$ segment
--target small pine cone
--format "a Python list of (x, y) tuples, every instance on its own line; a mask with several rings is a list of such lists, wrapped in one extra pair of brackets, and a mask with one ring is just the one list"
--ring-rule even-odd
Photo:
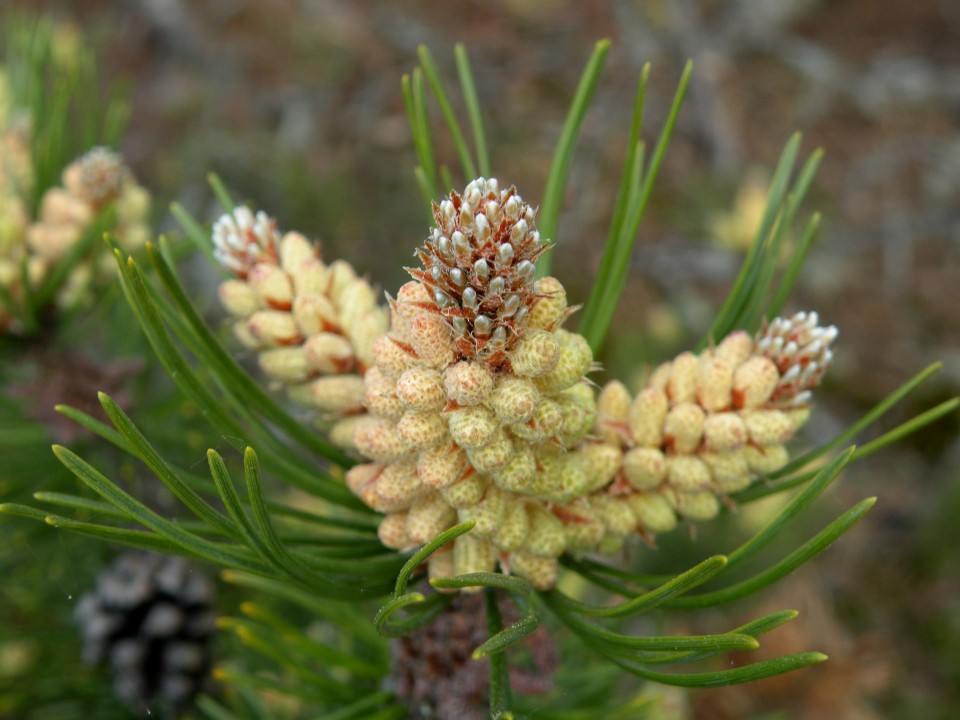
[[(274, 219), (241, 205), (218, 219), (213, 228), (214, 255), (236, 278), (222, 282), (219, 294), (226, 311), (235, 319), (234, 333), (245, 347), (258, 351), (260, 369), (270, 378), (286, 388), (292, 401), (317, 410), (320, 422), (333, 423), (345, 417), (364, 412), (364, 402), (380, 400), (376, 390), (365, 387), (362, 376), (374, 361), (374, 340), (387, 331), (387, 311), (377, 305), (375, 290), (341, 259), (327, 266), (318, 258), (319, 248), (297, 232), (281, 234)], [(349, 433), (339, 432), (330, 437), (343, 448), (354, 451), (355, 445)], [(392, 401), (396, 409), (390, 416), (397, 420), (403, 411), (393, 393), (382, 402)]]
[(96, 591), (82, 597), (74, 614), (84, 639), (84, 659), (91, 663), (110, 662), (116, 696), (138, 711), (148, 712), (159, 707), (169, 712), (183, 711), (203, 687), (211, 664), (211, 640), (214, 632), (213, 585), (182, 559), (130, 551), (122, 555), (99, 576)]
[(678, 515), (695, 521), (714, 517), (720, 508), (719, 498), (746, 488), (756, 477), (780, 469), (789, 459), (785, 444), (808, 418), (810, 391), (819, 382), (832, 356), (830, 345), (837, 335), (836, 328), (818, 328), (816, 314), (800, 313), (789, 319), (775, 319), (754, 338), (743, 332), (732, 333), (717, 346), (698, 355), (687, 352), (654, 370), (645, 388), (632, 400), (622, 383), (610, 382), (599, 395), (593, 435), (602, 441), (597, 445), (623, 455), (605, 484), (592, 485), (589, 500), (606, 527), (607, 538), (623, 535), (628, 524), (626, 515), (618, 514), (620, 500), (633, 509), (637, 528), (647, 536), (672, 528)]
[[(458, 520), (475, 520), (474, 530), (452, 542), (454, 572), (469, 568), (493, 570), (498, 562), (509, 570), (512, 553), (524, 552), (532, 557), (549, 556), (552, 562), (538, 564), (537, 581), (543, 588), (556, 579), (556, 558), (567, 549), (563, 522), (549, 510), (553, 503), (572, 502), (590, 492), (597, 473), (608, 483), (618, 468), (619, 450), (585, 449), (598, 412), (593, 388), (582, 380), (593, 367), (593, 355), (584, 337), (560, 328), (570, 311), (563, 286), (554, 278), (535, 279), (534, 263), (546, 247), (533, 228), (534, 213), (512, 189), (501, 192), (495, 180), (480, 179), (468, 185), (462, 196), (455, 193), (435, 207), (436, 228), (417, 254), (424, 267), (408, 270), (413, 279), (401, 287), (390, 303), (390, 329), (372, 344), (373, 366), (365, 376), (365, 406), (370, 419), (357, 423), (354, 443), (364, 457), (387, 467), (414, 462), (421, 485), (431, 491), (431, 508), (440, 498), (451, 512), (430, 515), (450, 523), (423, 525), (436, 535)], [(357, 492), (365, 502), (382, 511), (407, 510), (372, 490), (376, 483)], [(237, 291), (229, 290), (237, 306), (249, 301)], [(408, 511), (408, 518), (428, 499), (420, 499)], [(414, 539), (428, 541), (425, 530)]]

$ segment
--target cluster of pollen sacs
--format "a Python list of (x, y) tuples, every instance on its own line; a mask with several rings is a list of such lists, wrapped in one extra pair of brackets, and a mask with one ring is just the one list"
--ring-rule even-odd
[(215, 222), (213, 236), (216, 258), (236, 276), (220, 284), (220, 299), (234, 319), (234, 334), (246, 348), (256, 351), (262, 372), (286, 389), (292, 400), (316, 411), (318, 421), (338, 444), (350, 446), (356, 416), (364, 412), (365, 385), (362, 376), (374, 363), (374, 340), (387, 331), (389, 313), (378, 303), (376, 290), (341, 259), (326, 265), (320, 258), (320, 248), (296, 232), (279, 233), (276, 220), (241, 205)]
[(512, 188), (501, 190), (495, 179), (471, 181), (461, 196), (453, 192), (435, 211), (437, 227), (419, 254), (424, 265), (391, 301), (391, 329), (374, 344), (374, 365), (365, 376), (367, 415), (359, 419), (354, 436), (357, 451), (372, 462), (354, 467), (347, 475), (348, 485), (366, 504), (386, 514), (378, 533), (386, 546), (403, 551), (425, 543), (458, 521), (475, 520), (475, 528), (432, 555), (428, 566), (432, 577), (494, 570), (497, 564), (543, 588), (555, 583), (558, 557), (572, 547), (561, 515), (569, 504), (592, 490), (597, 477), (590, 469), (589, 447), (582, 445), (596, 420), (595, 392), (583, 379), (593, 366), (592, 353), (584, 337), (560, 327), (569, 312), (563, 286), (553, 278), (536, 279), (534, 261), (546, 248), (534, 226), (534, 212)]
[[(147, 191), (137, 183), (119, 155), (108, 148), (95, 147), (68, 165), (61, 175), (62, 186), (49, 188), (43, 193), (36, 219), (29, 218), (28, 199), (34, 183), (30, 150), (30, 123), (22, 116), (18, 121), (4, 128), (0, 142), (7, 162), (0, 169), (0, 283), (14, 302), (22, 302), (26, 294), (23, 285), (24, 275), (34, 289), (65, 258), (90, 229), (97, 216), (110, 204), (113, 209), (113, 224), (108, 228), (112, 237), (127, 251), (134, 252), (144, 247), (150, 233), (149, 222), (150, 199)], [(60, 309), (66, 310), (91, 299), (91, 288), (115, 272), (115, 263), (107, 253), (95, 253), (74, 264), (58, 291), (56, 302)], [(17, 331), (14, 318), (0, 310), (0, 330)]]
[(563, 286), (553, 277), (536, 278), (534, 263), (547, 246), (535, 229), (534, 212), (512, 188), (501, 189), (496, 180), (479, 178), (433, 207), (436, 226), (417, 255), (423, 264), (389, 301), (389, 314), (377, 305), (373, 291), (343, 260), (324, 266), (314, 249), (300, 234), (279, 235), (274, 220), (241, 207), (220, 219), (214, 231), (217, 258), (238, 277), (222, 284), (221, 299), (236, 320), (234, 331), (244, 345), (257, 351), (263, 372), (286, 387), (294, 401), (315, 407), (334, 420), (330, 439), (367, 461), (347, 471), (346, 484), (366, 505), (384, 514), (378, 533), (385, 546), (404, 552), (427, 543), (458, 522), (473, 520), (473, 528), (434, 552), (427, 562), (432, 579), (502, 569), (546, 590), (555, 585), (562, 554), (617, 550), (630, 535), (651, 540), (683, 519), (702, 520), (715, 516), (726, 497), (787, 463), (785, 444), (808, 416), (810, 393), (829, 364), (836, 328), (820, 328), (815, 313), (774, 320), (754, 337), (737, 331), (701, 354), (685, 353), (653, 371), (647, 384), (635, 397), (618, 381), (600, 389), (585, 377), (596, 368), (587, 339), (561, 327), (571, 312)]
[(618, 459), (614, 480), (588, 501), (605, 515), (605, 549), (619, 547), (627, 536), (637, 532), (649, 539), (676, 526), (678, 517), (702, 521), (717, 515), (721, 501), (731, 493), (747, 488), (755, 478), (778, 470), (790, 460), (785, 444), (808, 419), (810, 391), (818, 382), (832, 358), (830, 346), (837, 334), (836, 327), (819, 328), (816, 313), (800, 313), (788, 319), (778, 318), (753, 337), (742, 331), (731, 333), (720, 344), (697, 355), (687, 352), (655, 369), (644, 388), (633, 397), (618, 380), (606, 384), (599, 395), (595, 442)]

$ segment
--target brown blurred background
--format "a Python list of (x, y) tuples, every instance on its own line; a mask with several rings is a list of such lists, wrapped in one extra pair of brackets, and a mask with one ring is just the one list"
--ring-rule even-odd
[[(412, 174), (414, 155), (400, 93), (400, 75), (415, 66), (417, 45), (426, 43), (454, 88), (453, 44), (466, 42), (478, 82), (496, 175), (538, 204), (553, 147), (584, 63), (597, 39), (610, 37), (613, 47), (578, 147), (560, 226), (555, 268), (575, 302), (584, 300), (599, 259), (620, 171), (636, 79), (644, 62), (653, 63), (644, 137), (654, 140), (686, 58), (696, 62), (693, 82), (639, 239), (629, 284), (603, 361), (620, 378), (682, 349), (703, 334), (732, 280), (756, 215), (756, 199), (791, 132), (802, 130), (804, 155), (821, 146), (827, 154), (803, 214), (822, 209), (825, 223), (790, 309), (812, 308), (841, 329), (836, 361), (808, 436), (826, 440), (927, 364), (942, 359), (945, 369), (882, 425), (886, 428), (957, 393), (960, 380), (960, 5), (954, 0), (659, 0), (530, 0), (355, 2), (347, 0), (12, 0), (28, 12), (51, 11), (76, 24), (97, 41), (105, 78), (128, 83), (135, 107), (123, 152), (162, 206), (175, 199), (206, 220), (218, 213), (204, 179), (209, 170), (217, 171), (235, 192), (279, 218), (281, 226), (322, 238), (327, 256), (344, 256), (392, 291), (401, 283), (413, 249), (427, 233), (426, 217)], [(898, 447), (857, 465), (821, 503), (823, 513), (836, 513), (864, 495), (879, 495), (877, 508), (842, 542), (776, 589), (731, 611), (743, 621), (762, 610), (797, 607), (802, 619), (769, 638), (764, 653), (819, 648), (833, 657), (826, 665), (752, 686), (698, 693), (680, 704), (696, 718), (784, 717), (811, 718), (955, 717), (960, 708), (960, 556), (954, 515), (960, 514), (960, 422), (954, 415)], [(684, 617), (680, 626), (714, 632), (730, 618)], [(455, 164), (445, 132), (437, 133), (442, 157)]]

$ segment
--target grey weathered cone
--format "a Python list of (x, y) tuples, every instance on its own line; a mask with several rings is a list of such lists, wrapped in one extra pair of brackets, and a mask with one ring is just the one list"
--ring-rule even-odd
[(211, 663), (210, 641), (215, 629), (213, 608), (214, 588), (211, 582), (192, 568), (185, 559), (140, 552), (126, 552), (100, 574), (94, 591), (82, 597), (74, 613), (82, 634), (84, 660), (89, 663), (109, 663), (115, 695), (135, 711), (147, 715), (172, 716), (187, 707), (206, 682)]

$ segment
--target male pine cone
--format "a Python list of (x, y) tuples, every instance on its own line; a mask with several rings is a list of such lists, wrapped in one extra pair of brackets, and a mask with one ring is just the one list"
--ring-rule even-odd
[(241, 205), (220, 218), (214, 225), (213, 236), (216, 258), (237, 277), (220, 284), (220, 300), (235, 320), (233, 330), (242, 345), (257, 352), (259, 365), (266, 375), (286, 388), (292, 400), (318, 411), (318, 420), (329, 426), (332, 421), (331, 438), (349, 447), (353, 424), (351, 417), (363, 412), (365, 388), (362, 376), (373, 364), (373, 341), (387, 330), (388, 312), (378, 305), (375, 290), (342, 259), (326, 265), (320, 258), (319, 248), (297, 232), (279, 233), (276, 220)]
[(713, 518), (727, 494), (747, 488), (755, 478), (782, 468), (790, 458), (785, 445), (809, 417), (811, 392), (832, 360), (831, 344), (838, 334), (835, 327), (820, 328), (816, 313), (799, 313), (788, 319), (777, 318), (752, 338), (742, 330), (728, 335), (720, 344), (697, 355), (687, 352), (655, 369), (644, 388), (634, 398), (619, 381), (606, 384), (598, 399), (598, 420), (594, 430), (598, 447), (620, 457), (614, 481), (586, 500), (606, 517), (605, 548), (618, 547), (635, 530), (648, 537), (674, 528), (678, 515), (694, 521)]
[[(16, 304), (22, 304), (29, 295), (23, 285), (24, 279), (35, 289), (88, 235), (99, 215), (109, 207), (113, 211), (110, 234), (126, 251), (133, 252), (143, 248), (149, 235), (150, 194), (139, 185), (119, 154), (104, 147), (95, 147), (69, 164), (62, 172), (62, 187), (50, 187), (43, 193), (37, 218), (30, 221), (27, 214), (25, 191), (31, 187), (34, 179), (21, 170), (13, 178), (5, 168), (0, 168), (0, 285)], [(105, 253), (82, 259), (73, 266), (57, 293), (56, 302), (60, 309), (70, 309), (92, 299), (91, 289), (117, 271), (113, 259)], [(24, 128), (15, 132), (8, 129), (0, 139), (3, 149), (11, 152), (18, 165), (29, 159), (29, 139)], [(0, 308), (0, 330), (19, 331), (13, 317)]]
[(461, 196), (454, 192), (434, 208), (436, 226), (418, 254), (423, 267), (409, 270), (412, 278), (391, 301), (391, 330), (374, 343), (374, 367), (365, 375), (367, 416), (359, 419), (354, 438), (358, 451), (372, 462), (352, 468), (347, 477), (348, 486), (368, 505), (387, 514), (380, 526), (380, 539), (389, 547), (404, 550), (425, 543), (458, 521), (475, 520), (474, 529), (432, 555), (428, 565), (432, 578), (494, 570), (497, 564), (545, 589), (555, 584), (558, 558), (570, 545), (561, 513), (566, 504), (592, 490), (598, 479), (581, 444), (594, 423), (596, 408), (593, 389), (582, 381), (594, 362), (585, 338), (560, 327), (570, 311), (562, 285), (552, 277), (536, 280), (534, 263), (547, 247), (534, 227), (534, 210), (511, 188), (501, 190), (495, 178), (471, 181)]

